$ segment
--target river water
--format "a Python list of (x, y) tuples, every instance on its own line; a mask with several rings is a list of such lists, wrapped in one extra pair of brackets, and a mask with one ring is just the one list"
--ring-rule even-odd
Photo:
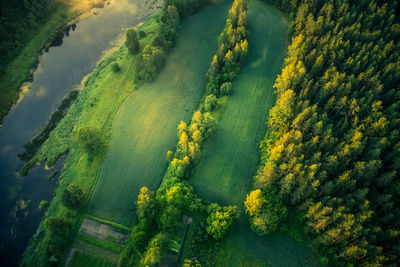
[(37, 228), (45, 211), (37, 209), (41, 200), (51, 201), (57, 181), (58, 174), (51, 181), (47, 178), (63, 167), (63, 158), (58, 162), (54, 168), (47, 170), (41, 166), (35, 166), (27, 176), (19, 176), (16, 171), (24, 164), (18, 158), (18, 154), (23, 153), (22, 146), (30, 140), (45, 126), (51, 115), (70, 92), (79, 85), (82, 79), (93, 70), (104, 51), (116, 45), (115, 40), (124, 33), (127, 27), (134, 26), (144, 21), (159, 7), (160, 3), (152, 3), (148, 0), (116, 0), (106, 4), (104, 8), (92, 10), (91, 14), (64, 31), (62, 35), (55, 38), (52, 47), (43, 52), (38, 66), (33, 75), (33, 82), (29, 84), (29, 89), (11, 109), (0, 128), (0, 256), (1, 266), (16, 266), (20, 257)]

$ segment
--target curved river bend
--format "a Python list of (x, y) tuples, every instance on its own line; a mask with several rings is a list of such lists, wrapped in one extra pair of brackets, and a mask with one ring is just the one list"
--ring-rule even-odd
[(93, 10), (92, 14), (68, 29), (55, 41), (53, 46), (41, 56), (40, 63), (34, 74), (34, 78), (29, 89), (12, 108), (4, 120), (0, 130), (0, 219), (0, 261), (2, 266), (16, 266), (20, 257), (45, 213), (37, 208), (41, 200), (51, 201), (56, 184), (56, 180), (49, 180), (48, 177), (56, 171), (62, 168), (63, 162), (58, 162), (52, 170), (46, 170), (41, 166), (37, 166), (32, 169), (28, 176), (22, 177), (16, 174), (16, 170), (22, 167), (23, 163), (18, 158), (24, 144), (30, 140), (45, 126), (51, 115), (57, 108), (68, 93), (78, 86), (83, 78), (93, 70), (104, 51), (112, 47), (112, 43), (129, 27), (134, 26), (146, 20), (159, 7), (160, 3), (152, 4), (147, 0), (116, 0), (98, 10)]

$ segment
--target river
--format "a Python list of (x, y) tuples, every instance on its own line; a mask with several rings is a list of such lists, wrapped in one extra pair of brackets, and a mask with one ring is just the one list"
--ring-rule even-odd
[(144, 0), (116, 0), (106, 4), (104, 8), (92, 10), (90, 14), (67, 29), (55, 39), (51, 47), (42, 53), (39, 64), (33, 75), (33, 81), (28, 85), (29, 89), (22, 95), (17, 103), (12, 107), (0, 128), (0, 219), (0, 261), (2, 266), (16, 266), (20, 257), (37, 228), (46, 210), (39, 210), (38, 206), (41, 200), (51, 201), (55, 187), (57, 183), (58, 173), (50, 181), (49, 176), (61, 170), (64, 159), (60, 160), (55, 167), (49, 170), (41, 166), (35, 166), (26, 177), (18, 175), (16, 170), (20, 169), (24, 163), (17, 156), (23, 151), (22, 146), (33, 138), (46, 124), (49, 120), (52, 112), (56, 111), (62, 100), (74, 89), (79, 86), (83, 78), (93, 70), (105, 51), (117, 45), (116, 41), (127, 28), (145, 21), (160, 5), (154, 1)]

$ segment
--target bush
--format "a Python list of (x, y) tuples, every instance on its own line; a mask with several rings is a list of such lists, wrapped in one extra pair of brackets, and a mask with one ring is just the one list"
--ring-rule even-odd
[(212, 111), (217, 105), (217, 99), (215, 95), (211, 94), (207, 96), (206, 96), (204, 104), (205, 111)]
[(167, 237), (165, 233), (162, 232), (158, 234), (150, 241), (146, 251), (143, 255), (143, 257), (141, 260), (141, 266), (159, 266), (162, 260), (162, 256), (166, 248)]
[(208, 210), (209, 215), (207, 219), (207, 226), (206, 230), (214, 239), (218, 240), (222, 238), (233, 223), (234, 219), (238, 217), (237, 206), (228, 206), (220, 207), (218, 204), (214, 203), (209, 205)]
[(138, 35), (135, 29), (131, 28), (132, 29), (128, 29), (126, 33), (126, 41), (125, 43), (127, 47), (129, 52), (132, 54), (136, 54), (140, 50), (140, 46), (138, 38)]
[(83, 207), (85, 199), (85, 196), (81, 188), (74, 184), (71, 184), (63, 191), (61, 200), (63, 204), (64, 205), (72, 209), (79, 209)]
[(116, 63), (116, 62), (112, 64), (111, 67), (113, 72), (116, 73), (120, 71), (121, 69), (118, 63)]
[(38, 208), (40, 209), (38, 210), (43, 210), (41, 209), (45, 208), (49, 206), (49, 202), (45, 200), (42, 200), (40, 203)]
[(220, 88), (220, 91), (222, 95), (229, 95), (231, 94), (233, 90), (233, 86), (231, 82), (226, 82), (222, 84)]
[(146, 32), (142, 31), (144, 30), (139, 30), (138, 34), (140, 39), (144, 38), (145, 36), (146, 38)]
[(149, 45), (147, 45), (143, 50), (142, 54), (139, 58), (137, 66), (137, 72), (138, 78), (145, 81), (149, 81), (153, 80), (163, 65), (165, 61), (165, 55), (163, 49), (158, 47), (153, 47)]
[(100, 152), (101, 152), (104, 147), (104, 144), (101, 133), (98, 129), (87, 127), (79, 129), (79, 130), (77, 134), (77, 141), (79, 146), (86, 152), (91, 156), (92, 156)]
[(161, 47), (163, 48), (165, 44), (164, 41), (163, 37), (159, 34), (157, 34), (153, 40), (152, 42), (152, 46), (157, 47)]

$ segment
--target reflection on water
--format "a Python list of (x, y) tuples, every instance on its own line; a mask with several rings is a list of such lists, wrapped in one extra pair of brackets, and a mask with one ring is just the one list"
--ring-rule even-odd
[(44, 213), (37, 208), (41, 200), (51, 200), (56, 183), (57, 176), (52, 180), (47, 179), (54, 171), (62, 169), (64, 159), (60, 160), (53, 169), (47, 170), (41, 166), (35, 166), (27, 177), (18, 176), (16, 171), (24, 164), (16, 156), (23, 151), (22, 146), (30, 140), (44, 127), (50, 116), (69, 92), (79, 85), (82, 78), (93, 70), (103, 51), (111, 47), (111, 42), (124, 32), (127, 27), (134, 26), (143, 21), (156, 10), (155, 4), (151, 5), (145, 0), (116, 0), (103, 8), (93, 11), (91, 15), (79, 22), (69, 27), (59, 35), (41, 57), (39, 65), (33, 76), (33, 82), (22, 87), (22, 93), (20, 99), (12, 108), (4, 120), (0, 130), (0, 219), (0, 261), (2, 266), (17, 266), (17, 261), (37, 227)]

